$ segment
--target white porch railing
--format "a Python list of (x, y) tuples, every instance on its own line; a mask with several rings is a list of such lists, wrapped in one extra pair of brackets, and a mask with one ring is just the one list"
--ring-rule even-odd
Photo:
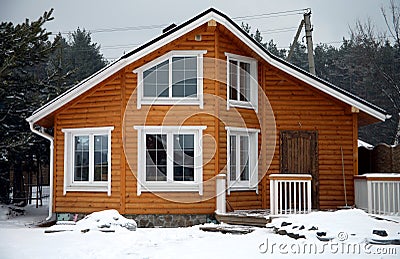
[(291, 214), (310, 213), (312, 204), (311, 199), (311, 182), (312, 178), (311, 175), (301, 174), (269, 174), (270, 184), (270, 207), (272, 215), (287, 214)]
[(354, 177), (355, 193), (355, 203), (356, 207), (368, 211), (368, 213), (388, 215), (400, 215), (400, 174), (387, 174), (371, 174), (359, 175)]

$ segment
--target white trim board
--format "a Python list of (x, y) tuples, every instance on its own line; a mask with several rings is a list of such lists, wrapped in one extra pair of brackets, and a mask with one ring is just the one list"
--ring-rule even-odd
[(221, 12), (213, 8), (211, 8), (182, 24), (140, 46), (90, 77), (84, 80), (69, 91), (43, 106), (37, 110), (29, 117), (26, 120), (31, 123), (37, 122), (93, 87), (105, 79), (109, 77), (127, 65), (139, 59), (207, 22), (211, 20), (214, 20), (224, 26), (253, 50), (257, 54), (268, 63), (281, 70), (327, 94), (349, 105), (353, 106), (379, 120), (383, 121), (389, 117), (381, 109), (358, 98), (343, 90), (337, 90), (329, 86), (330, 84), (306, 72), (296, 68), (285, 61), (278, 58), (274, 57), (243, 32), (231, 19)]

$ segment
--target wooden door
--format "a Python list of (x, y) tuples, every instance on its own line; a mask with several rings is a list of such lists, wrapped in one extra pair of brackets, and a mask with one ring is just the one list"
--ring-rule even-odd
[(284, 174), (312, 174), (312, 207), (318, 209), (319, 205), (318, 184), (318, 137), (316, 131), (281, 131), (280, 136), (280, 172)]

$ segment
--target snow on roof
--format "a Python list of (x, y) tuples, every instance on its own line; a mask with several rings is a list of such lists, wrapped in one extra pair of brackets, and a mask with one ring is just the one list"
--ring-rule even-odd
[(358, 139), (358, 147), (364, 147), (368, 149), (373, 149), (374, 147), (373, 145), (366, 142), (362, 140)]

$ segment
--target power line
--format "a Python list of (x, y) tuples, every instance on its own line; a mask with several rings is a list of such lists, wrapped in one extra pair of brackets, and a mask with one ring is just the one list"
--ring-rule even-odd
[(240, 16), (232, 18), (234, 20), (238, 20), (240, 21), (245, 20), (249, 20), (267, 18), (277, 17), (294, 15), (303, 14), (306, 10), (307, 12), (308, 8), (303, 8), (305, 9), (300, 9), (284, 11), (268, 13), (259, 14), (243, 16)]
[[(170, 24), (155, 24), (151, 25), (147, 25), (133, 26), (126, 27), (104, 28), (99, 28), (86, 30), (93, 34), (98, 33), (121, 32), (126, 31), (139, 30), (146, 30), (159, 29), (164, 28)], [(234, 17), (233, 20), (242, 21), (247, 20), (251, 20), (267, 18), (280, 17), (294, 15), (303, 14), (304, 11), (309, 10), (306, 8), (300, 9), (285, 11), (266, 13), (251, 15)], [(65, 34), (70, 34), (74, 31), (62, 31), (64, 32), (53, 33), (50, 35)]]
[[(158, 29), (163, 28), (169, 24), (158, 24), (156, 25), (145, 25), (130, 27), (122, 27), (110, 28), (106, 28), (90, 29), (85, 31), (87, 31), (91, 33), (91, 34), (109, 32), (119, 32), (137, 30), (147, 30)], [(72, 31), (66, 31), (62, 32), (56, 33), (51, 33), (51, 35), (64, 34), (70, 34), (74, 32)]]

